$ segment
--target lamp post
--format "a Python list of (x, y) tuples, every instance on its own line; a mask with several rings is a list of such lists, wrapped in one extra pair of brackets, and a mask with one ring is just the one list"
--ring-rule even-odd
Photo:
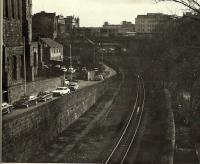
[(25, 44), (25, 37), (23, 38), (24, 44), (24, 51), (23, 49), (24, 53), (23, 55), (24, 55), (23, 61), (24, 59), (24, 97), (26, 94), (27, 89), (26, 84), (27, 81), (26, 76), (26, 59), (25, 46), (26, 42)]
[(63, 86), (65, 86), (65, 76), (66, 70), (63, 70), (63, 79), (64, 83), (63, 81)]
[(103, 51), (101, 54), (102, 60), (102, 65), (103, 63)]
[(70, 46), (70, 71), (69, 69), (70, 73), (70, 80), (71, 82), (73, 77), (72, 76), (72, 70), (73, 72), (72, 68), (73, 69), (72, 65), (72, 61), (71, 48), (71, 43)]

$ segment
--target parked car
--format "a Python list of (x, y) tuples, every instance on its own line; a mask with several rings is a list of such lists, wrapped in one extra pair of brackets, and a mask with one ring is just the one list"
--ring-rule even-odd
[(36, 105), (38, 102), (38, 97), (34, 96), (22, 96), (18, 102), (17, 100), (14, 104), (14, 107), (27, 107), (27, 108), (31, 105)]
[(70, 89), (67, 87), (58, 87), (56, 90), (52, 91), (54, 97), (55, 96), (62, 96), (66, 94), (69, 94), (70, 93)]
[(70, 82), (68, 85), (68, 86), (70, 90), (70, 91), (74, 91), (78, 89), (79, 87), (78, 83), (74, 82)]
[(49, 100), (53, 98), (53, 93), (52, 93), (49, 91), (42, 91), (44, 92), (40, 92), (38, 95), (38, 101), (45, 101), (45, 103), (48, 99)]
[(61, 71), (66, 72), (67, 72), (67, 67), (66, 69), (63, 65), (60, 69)]
[(43, 65), (43, 69), (49, 69), (49, 66), (47, 65)]
[(103, 81), (104, 79), (103, 75), (99, 74), (101, 75), (97, 75), (95, 78), (96, 81)]
[(68, 73), (75, 73), (76, 70), (71, 66), (69, 66)]
[(7, 114), (11, 112), (12, 112), (13, 108), (13, 105), (7, 104), (9, 103), (4, 102), (4, 104), (3, 102), (1, 106), (2, 114), (3, 115)]
[(70, 82), (68, 79), (65, 79), (65, 85), (68, 85)]
[(59, 65), (55, 65), (54, 68), (56, 68), (60, 69), (62, 67)]
[(98, 71), (98, 67), (97, 69), (95, 66), (94, 71)]
[(86, 67), (82, 67), (82, 71), (87, 71)]

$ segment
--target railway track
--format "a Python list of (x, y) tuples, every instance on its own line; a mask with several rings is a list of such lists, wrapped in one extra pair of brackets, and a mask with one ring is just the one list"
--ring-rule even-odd
[(142, 77), (138, 76), (137, 77), (137, 93), (134, 106), (131, 113), (129, 118), (123, 131), (117, 142), (113, 148), (111, 152), (107, 158), (103, 163), (106, 164), (121, 164), (126, 163), (126, 161), (127, 155), (132, 145), (136, 139), (136, 136), (139, 129), (142, 118), (144, 106), (145, 98), (145, 90), (144, 83)]

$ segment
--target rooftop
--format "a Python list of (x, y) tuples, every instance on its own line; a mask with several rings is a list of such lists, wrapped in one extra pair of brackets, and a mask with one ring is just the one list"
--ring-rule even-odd
[(49, 38), (39, 38), (50, 47), (53, 48), (63, 48), (63, 46), (57, 42), (56, 42), (53, 40)]

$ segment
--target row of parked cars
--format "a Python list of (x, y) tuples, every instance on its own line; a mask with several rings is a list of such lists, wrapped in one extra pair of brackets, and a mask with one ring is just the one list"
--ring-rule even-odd
[(63, 96), (67, 94), (69, 94), (74, 91), (78, 89), (79, 87), (79, 85), (75, 82), (71, 82), (65, 87), (58, 87), (56, 90), (52, 91), (44, 91), (40, 92), (37, 96), (23, 96), (17, 101), (12, 105), (7, 103), (6, 102), (2, 103), (1, 110), (2, 108), (2, 115), (4, 115), (10, 113), (15, 108), (19, 108), (24, 107), (28, 108), (28, 107), (33, 105), (37, 105), (38, 102), (45, 102), (53, 99), (53, 97)]

